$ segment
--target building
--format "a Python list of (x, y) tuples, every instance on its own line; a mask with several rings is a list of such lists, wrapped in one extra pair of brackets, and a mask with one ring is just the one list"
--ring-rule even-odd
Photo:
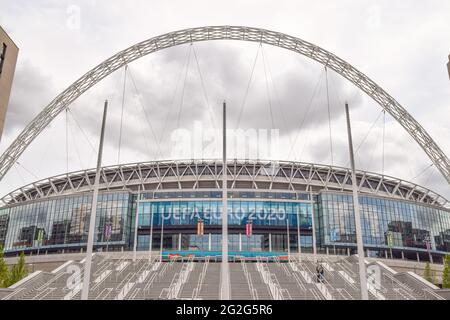
[[(319, 253), (342, 254), (356, 253), (356, 239), (351, 190), (352, 189), (350, 169), (294, 162), (234, 161), (228, 161), (229, 179), (229, 255), (268, 255), (299, 251), (299, 242), (302, 252), (312, 252), (312, 218), (314, 215), (317, 249)], [(163, 234), (163, 251), (194, 251), (198, 254), (220, 253), (222, 196), (221, 187), (221, 161), (200, 160), (140, 163), (103, 168), (98, 202), (95, 244), (97, 250), (125, 251), (133, 249), (137, 216), (137, 250), (149, 250), (151, 238), (152, 250), (161, 250), (161, 234)], [(364, 246), (368, 256), (426, 260), (431, 256), (435, 262), (450, 251), (450, 204), (446, 199), (426, 188), (394, 178), (367, 172), (358, 172)], [(49, 178), (23, 187), (2, 198), (3, 206), (0, 210), (0, 245), (4, 246), (7, 256), (22, 251), (29, 253), (48, 253), (79, 252), (85, 250), (95, 170), (87, 170)]]
[(3, 29), (0, 25), (0, 141), (3, 132), (4, 124), (9, 101), (12, 84), (14, 76), (18, 53), (19, 49), (16, 45)]

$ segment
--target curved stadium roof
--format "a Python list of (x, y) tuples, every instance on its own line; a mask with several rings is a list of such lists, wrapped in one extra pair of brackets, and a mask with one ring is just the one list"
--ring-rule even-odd
[[(289, 161), (228, 160), (228, 180), (231, 188), (238, 189), (285, 191), (316, 191), (323, 190), (352, 191), (351, 172), (349, 168)], [(135, 163), (103, 167), (101, 170), (100, 191), (125, 190), (135, 190), (152, 191), (194, 189), (221, 189), (222, 160), (176, 160)], [(24, 202), (91, 191), (93, 187), (96, 169), (90, 169), (51, 177), (29, 184), (9, 193), (1, 199), (3, 206), (18, 204)], [(450, 209), (450, 204), (447, 199), (432, 191), (416, 184), (392, 177), (364, 171), (357, 171), (357, 178), (360, 193), (375, 195), (412, 201)]]

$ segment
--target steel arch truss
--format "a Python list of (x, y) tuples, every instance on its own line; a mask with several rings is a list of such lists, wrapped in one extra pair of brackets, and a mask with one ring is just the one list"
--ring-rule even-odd
[[(230, 192), (234, 189), (260, 191), (284, 191), (288, 192), (331, 191), (352, 192), (351, 169), (305, 163), (282, 161), (257, 161), (231, 160), (227, 163)], [(170, 190), (221, 190), (222, 162), (218, 160), (204, 160), (200, 161), (164, 161), (128, 164), (101, 168), (100, 190), (104, 191), (125, 190), (157, 191)], [(91, 169), (45, 179), (13, 191), (1, 200), (7, 206), (25, 202), (92, 191), (96, 170)], [(417, 202), (450, 209), (450, 205), (445, 198), (427, 189), (412, 183), (391, 177), (363, 171), (358, 171), (357, 176), (357, 181), (361, 194), (368, 194)]]
[(216, 40), (235, 40), (255, 42), (267, 44), (290, 50), (308, 57), (328, 67), (347, 79), (367, 94), (374, 100), (395, 119), (399, 122), (421, 147), (446, 179), (450, 184), (450, 160), (418, 122), (390, 95), (364, 74), (342, 59), (331, 53), (313, 44), (292, 36), (277, 32), (257, 28), (238, 26), (209, 26), (182, 30), (161, 35), (147, 40), (132, 46), (114, 55), (91, 70), (66, 89), (44, 108), (42, 112), (34, 119), (28, 125), (0, 157), (0, 181), (28, 146), (48, 125), (55, 117), (81, 95), (101, 80), (123, 66), (133, 61), (156, 51), (183, 44), (194, 42)]

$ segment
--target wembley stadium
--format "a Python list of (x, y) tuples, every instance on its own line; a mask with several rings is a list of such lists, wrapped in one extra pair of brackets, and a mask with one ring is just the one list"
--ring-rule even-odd
[[(228, 165), (228, 193), (229, 249), (231, 255), (251, 256), (313, 251), (313, 216), (317, 250), (322, 253), (351, 255), (356, 251), (356, 239), (351, 189), (352, 185), (350, 169), (294, 162), (249, 161), (229, 160)], [(102, 168), (96, 220), (95, 247), (97, 251), (133, 251), (135, 238), (137, 250), (162, 250), (167, 254), (179, 254), (186, 251), (202, 255), (220, 255), (222, 198), (221, 186), (222, 161), (168, 161), (141, 163)], [(365, 172), (357, 172), (359, 190), (364, 244), (368, 257), (391, 257), (414, 260), (441, 260), (443, 255), (450, 251), (450, 208), (446, 199), (426, 188), (391, 177)], [(20, 188), (4, 197), (0, 215), (0, 244), (4, 245), (6, 254), (13, 255), (23, 251), (30, 254), (82, 252), (86, 245), (95, 169), (48, 178)]]
[[(109, 100), (105, 101), (96, 168), (64, 173), (27, 184), (0, 198), (0, 262), (6, 261), (12, 271), (0, 283), (0, 300), (139, 300), (167, 299), (210, 300), (250, 299), (255, 300), (441, 300), (450, 299), (449, 282), (450, 254), (450, 204), (445, 197), (421, 185), (391, 176), (356, 169), (354, 157), (349, 106), (345, 102), (350, 168), (285, 160), (231, 159), (227, 155), (227, 108), (223, 102), (222, 159), (159, 160), (110, 166), (102, 166), (103, 145)], [(60, 113), (68, 110), (70, 104), (99, 82), (119, 69), (124, 68), (124, 98), (128, 64), (138, 59), (160, 50), (201, 41), (231, 40), (252, 42), (286, 49), (309, 58), (323, 65), (326, 80), (328, 67), (357, 87), (382, 108), (380, 115), (388, 113), (414, 140), (446, 181), (450, 184), (450, 160), (422, 126), (391, 96), (367, 76), (339, 57), (311, 43), (289, 35), (264, 29), (238, 26), (209, 26), (175, 31), (151, 38), (123, 50), (93, 68), (57, 96), (33, 119), (0, 156), (0, 182), (16, 163), (23, 153)], [(333, 160), (331, 125), (330, 128), (330, 153)], [(120, 131), (118, 164), (120, 160), (121, 127)], [(384, 166), (384, 134), (383, 130), (383, 170)], [(66, 132), (66, 152), (69, 159)]]

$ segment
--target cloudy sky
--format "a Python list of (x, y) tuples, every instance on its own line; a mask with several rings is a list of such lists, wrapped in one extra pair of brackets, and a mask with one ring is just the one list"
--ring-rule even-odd
[[(259, 154), (261, 158), (284, 159), (348, 166), (348, 160), (343, 102), (350, 101), (358, 168), (378, 172), (387, 174), (425, 185), (450, 199), (450, 188), (418, 145), (388, 114), (385, 119), (378, 105), (338, 75), (330, 71), (326, 75), (323, 66), (302, 56), (277, 48), (251, 43), (216, 41), (176, 47), (155, 53), (130, 64), (128, 70), (120, 69), (90, 90), (71, 105), (69, 112), (60, 114), (31, 145), (0, 183), (0, 195), (41, 178), (95, 166), (103, 100), (110, 100), (103, 165), (172, 158), (219, 158), (211, 141), (188, 150), (186, 136), (200, 126), (206, 132), (220, 124), (221, 102), (226, 99), (229, 107), (229, 127), (247, 130), (278, 129), (279, 139), (271, 153)], [(419, 1), (276, 1), (207, 1), (35, 0), (0, 0), (0, 23), (21, 49), (6, 124), (0, 147), (2, 153), (27, 124), (57, 95), (86, 72), (117, 52), (145, 39), (179, 29), (210, 25), (244, 25), (279, 31), (314, 43), (338, 55), (366, 74), (400, 102), (423, 126), (446, 153), (450, 155), (450, 82), (446, 67), (450, 50), (450, 2), (445, 0)], [(327, 84), (330, 103), (330, 118), (327, 109)], [(332, 131), (332, 157), (330, 150), (330, 126)], [(232, 157), (236, 148), (230, 146)]]

